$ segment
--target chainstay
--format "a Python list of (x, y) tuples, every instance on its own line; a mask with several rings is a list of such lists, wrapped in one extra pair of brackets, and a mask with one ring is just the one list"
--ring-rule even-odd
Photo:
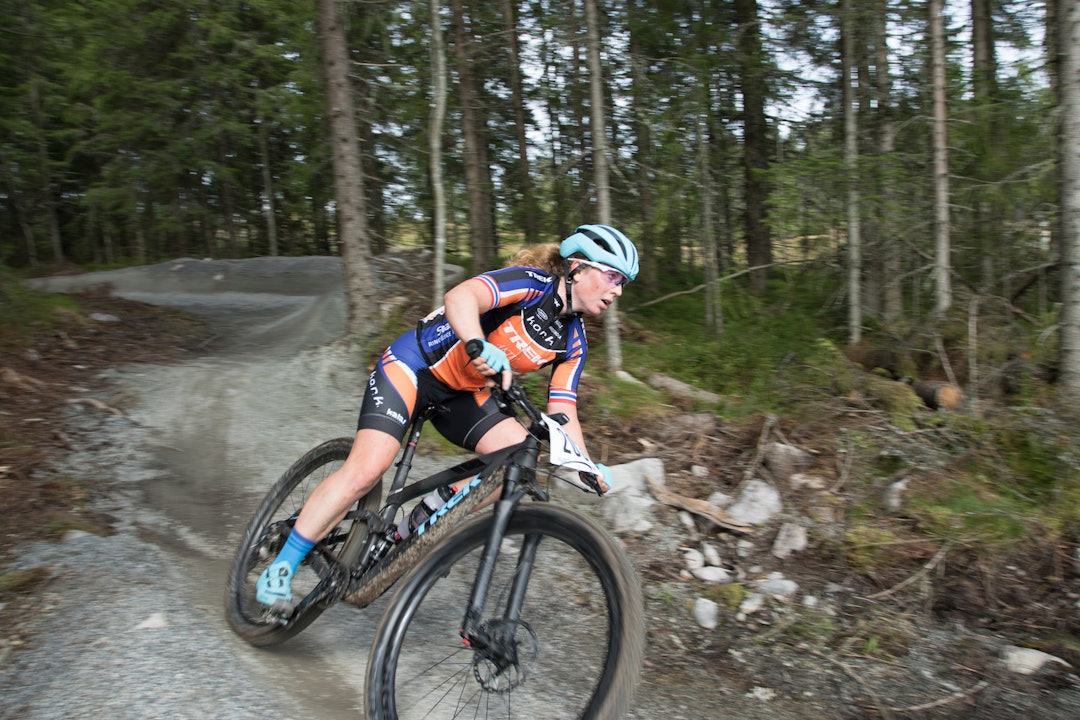
[(351, 588), (343, 601), (360, 608), (365, 607), (382, 595), (403, 575), (415, 565), (437, 543), (458, 528), (481, 502), (502, 485), (503, 467), (499, 466), (482, 479), (481, 483), (473, 488), (461, 501), (421, 535), (413, 535), (391, 549), (383, 559), (355, 582), (355, 589)]

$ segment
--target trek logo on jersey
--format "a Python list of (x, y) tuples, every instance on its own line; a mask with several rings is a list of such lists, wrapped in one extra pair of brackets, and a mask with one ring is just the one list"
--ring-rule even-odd
[(513, 325), (508, 324), (502, 327), (502, 331), (517, 350), (537, 366), (541, 366), (547, 362), (547, 359), (540, 355), (534, 347), (528, 338), (524, 338), (519, 335)]
[(549, 275), (537, 273), (531, 270), (526, 269), (525, 271), (527, 275), (538, 281), (546, 284), (550, 284), (554, 279), (554, 277)]

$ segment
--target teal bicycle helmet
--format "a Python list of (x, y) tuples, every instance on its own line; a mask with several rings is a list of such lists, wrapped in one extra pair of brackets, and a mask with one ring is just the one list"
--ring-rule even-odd
[(593, 262), (601, 263), (618, 271), (631, 280), (635, 279), (639, 271), (638, 253), (633, 243), (620, 231), (608, 225), (592, 224), (580, 226), (560, 244), (560, 253), (563, 258), (569, 258), (576, 253), (580, 253)]

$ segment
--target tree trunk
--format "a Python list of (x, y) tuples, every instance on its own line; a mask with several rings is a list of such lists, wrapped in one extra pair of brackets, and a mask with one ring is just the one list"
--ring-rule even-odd
[[(590, 99), (590, 127), (598, 216), (599, 223), (611, 225), (611, 204), (607, 152), (607, 136), (603, 102), (604, 88), (600, 51), (599, 15), (596, 0), (585, 0)], [(618, 313), (619, 302), (615, 301), (604, 314), (604, 334), (608, 370), (615, 373), (623, 368)]]
[(702, 236), (701, 242), (704, 258), (705, 276), (706, 324), (713, 326), (715, 338), (722, 339), (724, 327), (717, 257), (717, 245), (714, 231), (711, 172), (708, 138), (708, 121), (709, 95), (707, 82), (701, 81), (704, 87), (702, 104), (697, 124), (699, 164), (699, 189), (701, 200), (702, 226), (701, 232)]
[(757, 0), (735, 0), (734, 7), (738, 36), (737, 44), (740, 81), (743, 103), (744, 136), (743, 140), (744, 200), (745, 204), (744, 221), (749, 267), (760, 268), (749, 273), (751, 290), (757, 294), (764, 292), (768, 273), (767, 266), (772, 263), (771, 243), (765, 220), (765, 211), (768, 193), (764, 172), (767, 168), (767, 147), (765, 105), (766, 88), (762, 45)]
[(365, 347), (379, 331), (378, 312), (371, 312), (377, 300), (375, 280), (371, 271), (368, 246), (363, 181), (356, 129), (357, 124), (349, 75), (350, 66), (344, 25), (336, 0), (317, 0), (318, 35), (321, 41), (323, 69), (326, 77), (327, 113), (330, 135), (339, 244), (344, 266), (347, 313), (346, 336), (349, 342)]
[(279, 256), (278, 235), (273, 178), (272, 170), (270, 164), (269, 141), (269, 127), (265, 116), (259, 118), (258, 139), (262, 181), (264, 190), (265, 204), (264, 210), (266, 219), (268, 242), (267, 252), (271, 256)]
[(433, 226), (434, 242), (434, 276), (433, 307), (442, 306), (445, 291), (444, 272), (446, 244), (446, 196), (442, 170), (442, 136), (447, 100), (447, 77), (445, 53), (440, 12), (440, 3), (436, 0), (430, 0), (429, 7), (432, 43), (431, 50), (433, 89), (432, 110), (429, 129), (430, 169), (434, 210)]
[(521, 194), (521, 218), (526, 243), (537, 243), (540, 238), (538, 202), (533, 187), (528, 149), (527, 132), (527, 118), (521, 74), (519, 48), (518, 31), (513, 3), (509, 0), (503, 0), (504, 30), (507, 36), (509, 54), (508, 75), (515, 119), (515, 138), (518, 150), (518, 174), (516, 191)]
[(844, 0), (841, 7), (842, 49), (841, 56), (844, 129), (844, 160), (847, 184), (846, 202), (847, 218), (848, 306), (848, 329), (849, 343), (853, 345), (861, 341), (862, 309), (862, 256), (857, 165), (858, 153), (855, 99), (855, 92), (852, 86), (855, 49), (855, 21), (851, 0)]
[(946, 123), (945, 50), (945, 33), (943, 17), (943, 0), (929, 0), (929, 14), (932, 68), (933, 119), (932, 144), (933, 166), (935, 261), (934, 269), (935, 285), (935, 315), (944, 316), (952, 303), (951, 274), (951, 248), (949, 220), (949, 186)]
[(896, 133), (892, 110), (891, 79), (889, 75), (887, 17), (883, 7), (873, 15), (875, 45), (876, 91), (879, 137), (878, 151), (883, 165), (881, 193), (884, 209), (880, 213), (880, 227), (882, 247), (881, 263), (883, 286), (882, 313), (886, 327), (894, 327), (902, 317), (903, 311), (901, 245), (888, 208), (893, 207), (897, 194), (891, 169)]
[(471, 54), (472, 45), (462, 0), (451, 0), (454, 31), (454, 45), (460, 102), (462, 113), (462, 132), (464, 143), (464, 164), (468, 202), (468, 214), (472, 240), (473, 271), (479, 272), (492, 266), (496, 256), (494, 233), (492, 221), (489, 173), (483, 115), (481, 110)]
[(1063, 249), (1061, 339), (1060, 346), (1061, 386), (1073, 401), (1080, 400), (1080, 0), (1065, 0), (1060, 8), (1060, 45), (1062, 52), (1059, 82), (1061, 126), (1059, 146), (1062, 182), (1061, 194)]

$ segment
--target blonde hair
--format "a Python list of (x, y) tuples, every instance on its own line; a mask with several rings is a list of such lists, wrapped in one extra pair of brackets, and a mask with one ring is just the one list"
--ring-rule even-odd
[(546, 243), (545, 244), (527, 245), (520, 250), (506, 263), (505, 267), (525, 266), (538, 268), (552, 275), (561, 276), (563, 272), (563, 259), (560, 253), (560, 243)]

